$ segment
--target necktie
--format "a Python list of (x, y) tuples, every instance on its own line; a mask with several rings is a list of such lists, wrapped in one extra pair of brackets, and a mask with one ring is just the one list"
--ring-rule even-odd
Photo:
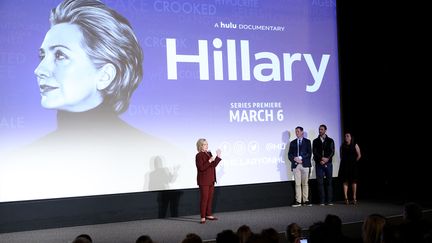
[(299, 139), (298, 141), (298, 156), (300, 156), (300, 152), (299, 151), (300, 151), (300, 147), (302, 142), (303, 141)]

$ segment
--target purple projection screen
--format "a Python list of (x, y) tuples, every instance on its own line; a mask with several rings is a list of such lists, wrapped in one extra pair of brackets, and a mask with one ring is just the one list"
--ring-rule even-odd
[[(35, 71), (41, 61), (39, 51), (50, 28), (49, 16), (51, 10), (61, 2), (56, 0), (26, 1), (18, 0), (1, 0), (0, 6), (0, 202), (122, 193), (192, 188), (197, 188), (195, 163), (196, 141), (200, 138), (206, 138), (212, 151), (222, 149), (222, 160), (217, 169), (217, 186), (290, 181), (293, 177), (287, 155), (289, 142), (295, 138), (294, 127), (303, 126), (306, 137), (312, 140), (317, 137), (320, 123), (328, 126), (327, 134), (335, 140), (335, 146), (339, 149), (341, 135), (336, 9), (335, 2), (284, 0), (212, 0), (208, 1), (158, 0), (108, 0), (102, 2), (126, 18), (131, 25), (143, 52), (143, 74), (141, 82), (133, 93), (128, 109), (120, 115), (121, 119), (145, 138), (120, 140), (121, 134), (112, 135), (100, 120), (101, 133), (94, 132), (75, 133), (73, 143), (66, 139), (35, 146), (41, 139), (59, 129), (57, 114), (58, 110), (42, 106), (43, 87), (39, 86)], [(337, 148), (333, 170), (336, 177), (339, 167), (339, 154)], [(70, 41), (73, 35), (63, 34), (60, 38)], [(78, 122), (75, 128), (86, 125)]]

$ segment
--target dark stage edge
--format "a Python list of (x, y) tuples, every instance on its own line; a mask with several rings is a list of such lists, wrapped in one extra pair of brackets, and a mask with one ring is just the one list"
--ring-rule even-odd
[(159, 243), (166, 243), (181, 242), (188, 233), (192, 232), (198, 234), (204, 240), (208, 242), (214, 241), (218, 232), (227, 229), (231, 229), (236, 231), (238, 227), (244, 224), (250, 226), (253, 232), (258, 233), (263, 229), (272, 227), (282, 234), (285, 230), (287, 225), (293, 222), (297, 223), (305, 230), (315, 222), (323, 220), (327, 214), (333, 214), (337, 215), (341, 218), (344, 225), (358, 225), (351, 227), (345, 227), (353, 234), (360, 233), (359, 226), (366, 216), (373, 213), (378, 213), (390, 219), (401, 217), (403, 205), (399, 204), (384, 202), (364, 201), (360, 201), (358, 205), (345, 205), (341, 202), (336, 203), (332, 206), (326, 206), (314, 205), (311, 207), (304, 206), (295, 208), (288, 206), (262, 209), (215, 213), (219, 220), (215, 221), (208, 221), (204, 225), (199, 224), (199, 215), (184, 216), (175, 218), (155, 219), (141, 220), (124, 222), (59, 228), (8, 233), (0, 234), (0, 242), (6, 242), (11, 243), (20, 242), (41, 242), (48, 243), (71, 242), (75, 236), (84, 233), (91, 235), (94, 242), (112, 243), (127, 242), (135, 242), (136, 238), (141, 235), (146, 234), (151, 236), (153, 240)]

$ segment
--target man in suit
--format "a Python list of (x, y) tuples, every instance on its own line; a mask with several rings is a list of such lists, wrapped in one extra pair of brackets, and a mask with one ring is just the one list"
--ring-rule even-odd
[(309, 201), (309, 189), (308, 182), (310, 174), (311, 166), (311, 156), (312, 152), (311, 141), (308, 139), (303, 137), (304, 133), (303, 128), (298, 125), (295, 129), (296, 136), (297, 138), (290, 142), (288, 157), (291, 162), (291, 168), (293, 172), (294, 176), (295, 184), (295, 196), (296, 202), (291, 206), (296, 207), (301, 206), (302, 203), (307, 206), (313, 206)]

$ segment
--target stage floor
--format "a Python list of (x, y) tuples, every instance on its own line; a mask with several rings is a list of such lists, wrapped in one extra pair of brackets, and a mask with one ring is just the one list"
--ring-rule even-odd
[[(315, 222), (324, 220), (326, 214), (334, 214), (340, 217), (344, 225), (355, 224), (360, 225), (367, 215), (374, 213), (378, 213), (389, 218), (401, 217), (403, 205), (384, 202), (364, 201), (360, 201), (358, 205), (345, 205), (340, 202), (336, 203), (332, 206), (326, 206), (314, 205), (310, 207), (305, 206), (294, 208), (290, 206), (230, 212), (215, 212), (215, 215), (220, 219), (216, 221), (209, 221), (205, 224), (199, 224), (199, 215), (182, 216), (176, 218), (154, 219), (113, 223), (38, 230), (9, 233), (0, 234), (0, 242), (16, 243), (27, 242), (41, 242), (48, 243), (71, 242), (75, 236), (84, 233), (88, 234), (92, 237), (94, 242), (112, 243), (135, 242), (136, 238), (141, 235), (146, 234), (151, 236), (153, 240), (159, 243), (170, 243), (181, 242), (187, 234), (192, 232), (198, 234), (203, 240), (210, 242), (214, 240), (217, 234), (223, 230), (228, 229), (237, 230), (237, 228), (244, 224), (248, 225), (254, 233), (258, 233), (263, 229), (272, 227), (282, 234), (285, 230), (287, 225), (294, 222), (298, 224), (304, 229), (306, 229)], [(358, 226), (354, 230), (358, 230)]]

